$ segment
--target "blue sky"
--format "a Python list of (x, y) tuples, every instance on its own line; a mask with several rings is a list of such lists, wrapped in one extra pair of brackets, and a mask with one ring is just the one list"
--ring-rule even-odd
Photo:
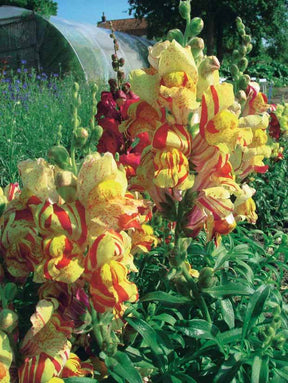
[(103, 12), (105, 13), (107, 20), (126, 18), (133, 17), (128, 14), (129, 3), (128, 5), (128, 0), (55, 0), (58, 4), (58, 12), (57, 16), (65, 19), (79, 22), (96, 24), (101, 18)]

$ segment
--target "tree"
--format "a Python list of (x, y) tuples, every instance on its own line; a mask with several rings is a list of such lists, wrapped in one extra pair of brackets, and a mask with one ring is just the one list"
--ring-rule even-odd
[(0, 5), (7, 5), (20, 7), (32, 10), (44, 16), (48, 17), (53, 15), (57, 15), (57, 3), (52, 0), (0, 0)]
[[(237, 16), (240, 16), (246, 26), (247, 30), (252, 34), (254, 46), (253, 54), (257, 56), (262, 45), (271, 41), (274, 48), (278, 45), (283, 49), (285, 42), (283, 36), (287, 36), (288, 28), (287, 15), (288, 17), (288, 0), (216, 0), (197, 0), (191, 2), (191, 9), (192, 17), (197, 16), (202, 18), (205, 24), (203, 32), (203, 36), (206, 42), (207, 54), (210, 55), (216, 53), (220, 61), (223, 56), (224, 41), (229, 43), (230, 36), (236, 36), (235, 27), (235, 20)], [(183, 22), (178, 15), (177, 8), (180, 0), (128, 0), (130, 7), (128, 12), (138, 18), (146, 17), (148, 24), (148, 38), (157, 38), (162, 37), (170, 29), (177, 27), (183, 30)], [(284, 52), (280, 49), (277, 54), (282, 56)], [(288, 49), (286, 43), (286, 55)], [(282, 27), (279, 32), (280, 24)]]

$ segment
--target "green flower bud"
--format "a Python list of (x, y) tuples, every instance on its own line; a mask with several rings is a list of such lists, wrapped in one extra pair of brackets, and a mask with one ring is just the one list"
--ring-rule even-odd
[(98, 142), (101, 137), (103, 133), (103, 128), (99, 125), (97, 125), (93, 128), (92, 133), (93, 142), (97, 142), (98, 144)]
[(232, 57), (233, 61), (239, 60), (241, 57), (241, 55), (240, 55), (238, 50), (234, 50), (232, 54)]
[(246, 45), (248, 46), (246, 47), (247, 49), (246, 54), (249, 54), (251, 51), (253, 47), (254, 46), (250, 43)]
[(0, 329), (5, 331), (6, 333), (10, 333), (17, 327), (18, 323), (18, 315), (13, 311), (9, 309), (3, 309), (0, 313)]
[(238, 86), (240, 90), (241, 89), (245, 91), (250, 81), (250, 76), (248, 75), (242, 75), (239, 80), (238, 82)]
[(245, 35), (244, 37), (243, 35), (243, 40), (245, 44), (247, 44), (251, 43), (251, 36), (249, 35)]
[(240, 55), (245, 56), (247, 52), (247, 47), (245, 45), (241, 45), (238, 49), (239, 49), (239, 54), (242, 54)]
[(189, 45), (190, 45), (192, 50), (196, 49), (199, 50), (203, 50), (205, 45), (203, 39), (198, 37), (194, 37), (194, 38), (190, 40)]
[(189, 30), (191, 35), (194, 36), (198, 35), (202, 30), (204, 26), (204, 23), (202, 19), (198, 17), (196, 17), (192, 19), (189, 25)]
[(184, 39), (183, 33), (178, 29), (172, 29), (174, 30), (170, 30), (167, 35), (167, 38), (169, 41), (176, 40), (179, 44), (183, 45)]
[(238, 67), (240, 71), (244, 72), (248, 65), (248, 59), (245, 57), (241, 59), (238, 63)]
[(198, 280), (198, 284), (200, 288), (207, 288), (211, 287), (215, 284), (216, 280), (214, 276), (214, 272), (213, 268), (207, 267), (203, 267), (205, 268), (201, 269)]
[(89, 135), (88, 131), (84, 128), (82, 127), (78, 127), (74, 132), (74, 141), (75, 147), (76, 147), (80, 148), (84, 146), (87, 141)]
[(58, 166), (62, 169), (67, 169), (71, 166), (71, 162), (69, 153), (68, 152), (63, 146), (59, 145), (57, 146), (55, 146), (51, 147), (48, 153), (48, 157), (50, 161)]
[(92, 87), (92, 91), (93, 93), (97, 93), (98, 89), (98, 87), (96, 83), (93, 83)]
[(179, 7), (178, 7), (180, 15), (183, 19), (188, 20), (190, 19), (191, 8), (190, 4), (190, 0), (180, 0)]
[(237, 65), (233, 64), (232, 64), (230, 68), (230, 72), (233, 78), (239, 75), (239, 70)]
[(80, 88), (79, 84), (76, 82), (74, 82), (73, 88), (74, 92), (78, 92)]

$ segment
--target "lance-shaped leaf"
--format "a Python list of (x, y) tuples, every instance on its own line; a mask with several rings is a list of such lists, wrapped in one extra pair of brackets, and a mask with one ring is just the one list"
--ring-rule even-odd
[(258, 319), (263, 310), (264, 305), (270, 291), (270, 286), (268, 285), (261, 285), (255, 292), (251, 298), (247, 306), (247, 309), (244, 321), (242, 333), (242, 340), (243, 342), (248, 332), (254, 325)]

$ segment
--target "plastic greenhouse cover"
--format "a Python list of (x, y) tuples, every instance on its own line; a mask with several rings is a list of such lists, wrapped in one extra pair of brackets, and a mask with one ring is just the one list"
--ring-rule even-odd
[[(106, 81), (111, 77), (116, 77), (111, 65), (111, 56), (114, 52), (113, 42), (109, 35), (112, 31), (89, 24), (79, 23), (52, 16), (49, 20), (22, 8), (7, 6), (0, 6), (0, 58), (9, 57), (13, 68), (24, 58), (27, 64), (47, 72), (59, 72), (59, 64), (63, 72), (81, 72), (88, 81), (101, 80)], [(125, 62), (123, 69), (127, 75), (132, 69), (140, 68), (148, 65), (147, 60), (147, 47), (153, 43), (147, 39), (122, 33), (117, 31), (116, 34), (119, 44), (118, 56), (124, 58)]]

